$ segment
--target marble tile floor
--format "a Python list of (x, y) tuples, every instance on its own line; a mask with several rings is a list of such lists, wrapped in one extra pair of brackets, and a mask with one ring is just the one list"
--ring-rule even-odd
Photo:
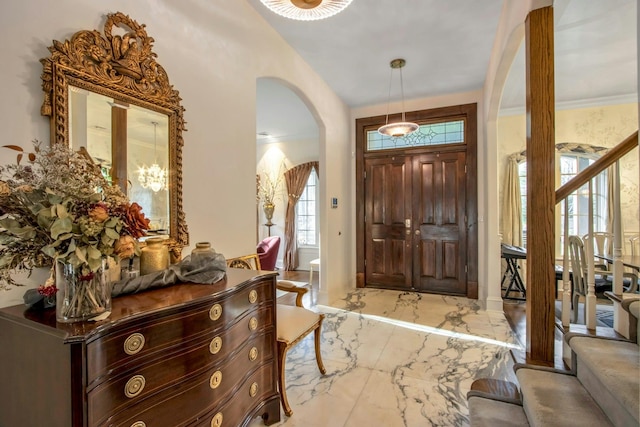
[[(322, 335), (322, 356), (328, 374), (321, 376), (315, 361), (312, 334), (289, 352), (286, 365), (286, 377), (288, 398), (294, 412), (290, 418), (282, 414), (282, 421), (274, 425), (315, 427), (366, 426), (403, 427), (424, 426), (468, 426), (467, 392), (475, 378), (496, 378), (515, 381), (510, 348), (521, 348), (503, 313), (482, 311), (475, 301), (467, 298), (374, 289), (358, 289), (330, 306), (317, 305), (311, 308), (326, 314)], [(264, 425), (258, 417), (249, 426), (254, 427)]]

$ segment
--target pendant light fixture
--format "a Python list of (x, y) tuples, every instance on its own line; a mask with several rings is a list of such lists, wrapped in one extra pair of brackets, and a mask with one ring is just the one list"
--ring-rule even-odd
[[(387, 105), (386, 123), (378, 129), (378, 133), (391, 137), (402, 137), (410, 134), (419, 129), (419, 125), (415, 123), (406, 121), (404, 107), (404, 95), (402, 73), (402, 69), (407, 62), (403, 59), (395, 59), (390, 62), (391, 72), (389, 87), (389, 93)], [(393, 77), (393, 69), (399, 69), (400, 75), (401, 98), (402, 102), (401, 106), (402, 110), (402, 120), (403, 121), (389, 124), (389, 106), (391, 95), (391, 89)]]
[(260, 0), (266, 7), (277, 14), (290, 19), (307, 21), (318, 20), (330, 17), (344, 10), (353, 0)]
[(166, 169), (160, 167), (157, 162), (157, 128), (158, 122), (151, 122), (154, 127), (154, 163), (149, 167), (143, 166), (139, 168), (138, 174), (138, 181), (143, 188), (150, 188), (154, 193), (167, 188), (167, 173)]

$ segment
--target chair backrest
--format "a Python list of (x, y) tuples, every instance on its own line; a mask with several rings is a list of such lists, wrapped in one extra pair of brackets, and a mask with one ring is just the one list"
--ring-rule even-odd
[(633, 256), (640, 255), (640, 235), (634, 235), (629, 238), (630, 246), (630, 252), (631, 256)]
[(257, 254), (252, 254), (248, 255), (226, 259), (227, 266), (230, 268), (246, 269), (255, 270), (261, 270), (260, 260)]
[(582, 240), (579, 236), (571, 235), (568, 241), (570, 262), (574, 287), (574, 292), (581, 295), (586, 296), (586, 289), (587, 267), (584, 248), (584, 244)]
[[(593, 232), (593, 246), (594, 254), (599, 254), (606, 255), (611, 257), (613, 254), (613, 234), (604, 232)], [(583, 236), (583, 240), (586, 241), (589, 237), (588, 233), (587, 235)]]

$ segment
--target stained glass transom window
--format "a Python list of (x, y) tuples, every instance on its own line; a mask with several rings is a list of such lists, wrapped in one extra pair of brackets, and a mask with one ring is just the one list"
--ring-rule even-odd
[(419, 146), (423, 146), (464, 143), (464, 120), (420, 125), (419, 129), (415, 132), (409, 135), (402, 137), (392, 137), (380, 134), (377, 130), (372, 130), (367, 132), (367, 150), (371, 151), (404, 148), (409, 148)]

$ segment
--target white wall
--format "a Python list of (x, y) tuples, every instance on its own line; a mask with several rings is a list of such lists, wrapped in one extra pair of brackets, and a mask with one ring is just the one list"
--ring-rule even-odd
[[(198, 241), (210, 241), (215, 248), (229, 257), (254, 251), (256, 238), (255, 179), (256, 164), (246, 158), (254, 159), (256, 152), (255, 106), (256, 78), (277, 77), (291, 85), (315, 116), (320, 128), (321, 196), (326, 201), (330, 195), (346, 199), (352, 189), (348, 109), (318, 76), (244, 0), (194, 0), (187, 2), (168, 0), (109, 1), (61, 0), (54, 2), (39, 0), (23, 0), (19, 2), (3, 2), (0, 8), (0, 29), (3, 39), (3, 66), (0, 71), (0, 91), (6, 100), (0, 106), (0, 126), (3, 130), (3, 144), (15, 144), (27, 147), (34, 138), (49, 141), (48, 119), (41, 116), (39, 111), (42, 100), (39, 59), (49, 55), (47, 48), (55, 40), (63, 41), (80, 29), (102, 29), (106, 13), (121, 11), (146, 26), (148, 34), (155, 39), (154, 51), (183, 100), (188, 131), (184, 135), (184, 207), (192, 244)], [(344, 203), (340, 209), (323, 209), (321, 229), (324, 267), (321, 282), (321, 297), (330, 300), (336, 299), (354, 285), (351, 248), (353, 237), (349, 230), (353, 215), (350, 206)], [(0, 163), (8, 163), (14, 160), (12, 152), (0, 149)], [(10, 304), (4, 294), (0, 294), (0, 306)]]

